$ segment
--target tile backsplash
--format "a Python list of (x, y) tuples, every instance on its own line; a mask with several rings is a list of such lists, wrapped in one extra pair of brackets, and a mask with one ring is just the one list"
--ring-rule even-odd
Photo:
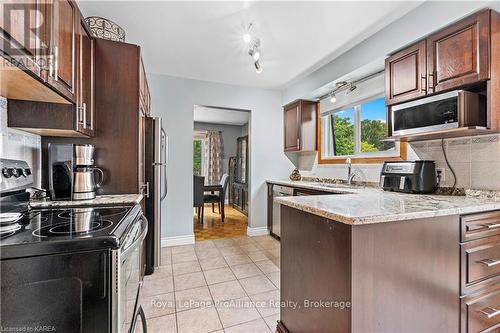
[(25, 160), (32, 169), (34, 180), (34, 186), (39, 187), (41, 182), (41, 137), (30, 133), (13, 129), (7, 127), (7, 111), (8, 103), (6, 98), (0, 96), (0, 158)]
[[(492, 135), (460, 138), (445, 140), (445, 150), (447, 154), (448, 160), (456, 175), (457, 186), (469, 189), (494, 190), (500, 190), (500, 135), (496, 134)], [(421, 142), (411, 144), (413, 150), (420, 159), (428, 159), (435, 160), (438, 167), (445, 169), (445, 175), (444, 186), (452, 186), (454, 182), (454, 178), (452, 173), (445, 160), (441, 145), (441, 140), (433, 140)]]
[[(444, 147), (448, 160), (456, 175), (456, 186), (468, 189), (491, 190), (500, 190), (500, 134), (449, 139), (444, 139)], [(454, 182), (453, 174), (446, 164), (441, 140), (432, 140), (409, 143), (408, 160), (422, 159), (435, 160), (438, 168), (444, 169), (444, 179), (441, 186), (452, 186)], [(298, 167), (303, 176), (346, 179), (348, 168), (344, 165), (318, 165), (316, 153), (303, 153), (298, 159)], [(372, 182), (378, 182), (382, 164), (358, 164), (353, 166), (353, 170), (358, 174), (357, 180)]]

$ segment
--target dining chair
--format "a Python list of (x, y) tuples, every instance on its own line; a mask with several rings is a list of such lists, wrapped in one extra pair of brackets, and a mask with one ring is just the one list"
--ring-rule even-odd
[(193, 181), (193, 207), (196, 207), (197, 209), (198, 222), (203, 224), (204, 212), (204, 177), (202, 176), (196, 176), (195, 174)]
[(224, 222), (225, 215), (224, 213), (224, 209), (225, 195), (226, 195), (229, 178), (228, 174), (223, 174), (219, 183), (221, 185), (222, 189), (218, 194), (213, 193), (204, 195), (204, 202), (207, 203), (212, 203), (212, 210), (214, 213), (214, 204), (217, 203), (218, 205), (219, 213), (221, 214), (222, 222)]

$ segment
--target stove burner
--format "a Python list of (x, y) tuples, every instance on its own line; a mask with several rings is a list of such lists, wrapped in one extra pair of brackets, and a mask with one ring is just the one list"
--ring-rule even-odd
[(105, 214), (104, 214), (96, 208), (74, 208), (70, 210), (66, 210), (58, 214), (58, 217), (66, 219), (70, 219), (81, 214), (92, 215), (98, 218), (102, 218), (114, 216), (125, 212), (130, 208), (124, 207), (117, 207), (115, 208), (106, 208), (105, 212), (110, 212)]
[(61, 223), (54, 225), (48, 225), (38, 229), (32, 232), (33, 235), (39, 237), (49, 237), (53, 236), (74, 235), (78, 235), (78, 236), (90, 234), (97, 231), (107, 228), (113, 224), (110, 220), (100, 220), (99, 221), (83, 222), (67, 222)]
[(101, 225), (101, 223), (97, 222), (91, 222), (90, 225), (81, 224), (73, 223), (65, 223), (57, 225), (49, 229), (49, 232), (55, 234), (64, 234), (83, 233), (81, 232), (87, 233), (100, 229)]

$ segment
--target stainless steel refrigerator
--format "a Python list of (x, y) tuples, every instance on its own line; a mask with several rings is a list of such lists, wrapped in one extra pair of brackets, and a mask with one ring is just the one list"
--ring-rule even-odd
[(160, 266), (161, 242), (161, 203), (165, 198), (167, 194), (167, 170), (168, 140), (165, 132), (162, 127), (161, 118), (144, 117), (144, 131), (145, 135), (144, 142), (144, 160), (146, 191), (145, 192), (145, 210), (148, 223), (148, 232), (145, 242), (145, 251), (146, 275), (153, 274), (155, 267)]

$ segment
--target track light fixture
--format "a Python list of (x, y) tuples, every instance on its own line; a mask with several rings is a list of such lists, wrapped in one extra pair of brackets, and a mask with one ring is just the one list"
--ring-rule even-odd
[(263, 69), (262, 66), (261, 66), (259, 61), (255, 61), (254, 64), (255, 69), (257, 74), (258, 74), (262, 73)]
[(334, 91), (332, 91), (330, 95), (330, 101), (331, 103), (335, 103), (337, 99), (337, 98)]
[(261, 48), (260, 50), (261, 43), (260, 39), (256, 37), (251, 35), (250, 32), (253, 28), (253, 24), (250, 24), (248, 28), (246, 33), (242, 36), (244, 41), (248, 46), (248, 53), (252, 58), (257, 75), (258, 74), (262, 73), (263, 69), (261, 64), (260, 62), (262, 53), (261, 52)]
[(243, 35), (243, 40), (245, 44), (249, 44), (252, 40), (252, 36), (251, 34), (253, 27), (253, 23), (250, 23), (246, 31)]
[[(337, 99), (336, 93), (340, 91), (346, 90), (346, 95), (356, 89), (356, 86), (351, 83), (349, 83), (345, 81), (340, 81), (335, 84), (335, 88), (329, 93), (330, 101), (332, 103), (336, 103)], [(346, 87), (349, 86), (349, 88)]]
[[(328, 98), (331, 103), (337, 102), (337, 97), (339, 93), (343, 93), (345, 95), (341, 95), (341, 97), (350, 95), (352, 93), (357, 89), (360, 84), (366, 81), (379, 76), (383, 74), (384, 70), (379, 71), (351, 81), (339, 81), (335, 83), (334, 87), (330, 88), (332, 90), (328, 92), (328, 90), (322, 95), (318, 98), (321, 100), (324, 100)], [(364, 89), (362, 84), (360, 89)]]

